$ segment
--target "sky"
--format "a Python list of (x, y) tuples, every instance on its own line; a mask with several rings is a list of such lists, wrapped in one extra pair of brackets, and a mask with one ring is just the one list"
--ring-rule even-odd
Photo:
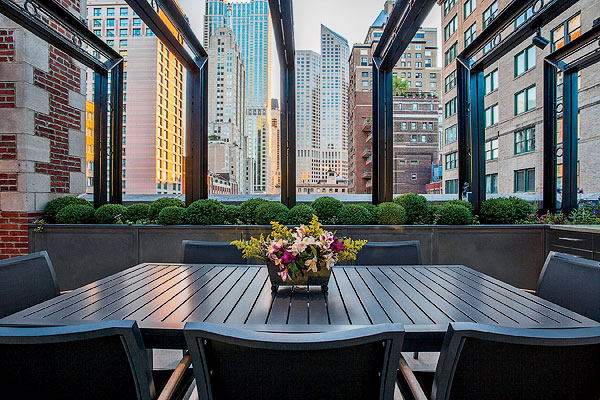
[[(294, 5), (295, 41), (296, 49), (301, 50), (309, 49), (320, 53), (320, 26), (321, 23), (347, 39), (350, 47), (355, 43), (360, 43), (364, 41), (369, 27), (375, 20), (383, 8), (385, 0), (295, 0)], [(188, 17), (191, 25), (197, 36), (202, 41), (203, 33), (204, 0), (179, 0), (179, 3)], [(422, 27), (438, 27), (438, 46), (441, 50), (441, 19), (440, 6), (436, 5), (424, 23)], [(273, 43), (272, 66), (272, 88), (271, 93), (273, 98), (279, 98), (279, 68), (277, 58), (276, 49)], [(442, 58), (438, 56), (438, 61)]]

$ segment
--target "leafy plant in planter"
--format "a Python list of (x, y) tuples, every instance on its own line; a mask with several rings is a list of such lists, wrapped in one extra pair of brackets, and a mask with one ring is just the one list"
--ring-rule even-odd
[(202, 199), (194, 202), (187, 208), (184, 214), (184, 223), (194, 225), (219, 225), (225, 223), (225, 212), (223, 204), (213, 199)]
[(177, 225), (182, 224), (184, 215), (186, 209), (182, 207), (173, 206), (169, 206), (162, 209), (159, 214), (158, 219), (158, 223), (164, 225)]
[(95, 217), (97, 222), (101, 224), (112, 224), (121, 223), (127, 212), (127, 208), (125, 206), (118, 204), (105, 204), (97, 209), (95, 213)]
[(526, 219), (528, 216), (536, 213), (536, 210), (534, 206), (526, 200), (515, 197), (509, 197), (508, 199), (512, 205), (515, 211), (515, 220), (513, 223)]
[(377, 205), (377, 222), (382, 225), (401, 225), (406, 223), (406, 213), (405, 209), (401, 206), (393, 202), (387, 202)]
[(464, 200), (457, 199), (453, 200), (446, 201), (440, 204), (441, 205), (448, 205), (453, 204), (460, 205), (467, 208), (472, 214), (474, 210), (474, 208), (471, 202)]
[(507, 198), (494, 198), (492, 199), (488, 199), (482, 202), (479, 216), (481, 223), (494, 224), (512, 224), (516, 222), (516, 214), (513, 202)]
[(309, 224), (314, 214), (315, 216), (315, 212), (313, 208), (306, 204), (300, 203), (291, 208), (289, 212), (289, 218), (288, 222), (291, 224)]
[(267, 200), (260, 198), (256, 198), (247, 200), (240, 205), (240, 218), (243, 223), (248, 224), (256, 224), (256, 219), (255, 212), (257, 207), (267, 202)]
[(185, 203), (181, 200), (174, 198), (167, 197), (163, 197), (156, 200), (150, 205), (148, 213), (148, 218), (155, 221), (158, 217), (161, 210), (165, 208), (170, 206), (185, 207)]
[(394, 202), (403, 207), (406, 212), (406, 223), (410, 225), (426, 224), (431, 221), (431, 215), (427, 200), (424, 196), (412, 193), (406, 193), (394, 198)]
[(44, 216), (44, 220), (48, 223), (53, 223), (57, 222), (56, 217), (59, 211), (63, 208), (70, 205), (85, 205), (93, 207), (91, 203), (84, 199), (76, 197), (70, 196), (65, 196), (63, 197), (59, 197), (49, 201), (45, 207)]
[(370, 223), (372, 216), (370, 212), (364, 207), (360, 205), (356, 204), (348, 204), (343, 206), (339, 214), (339, 223), (347, 225), (366, 225)]
[(90, 205), (82, 204), (72, 204), (64, 207), (60, 209), (56, 215), (56, 222), (60, 224), (86, 224), (95, 222), (95, 212), (94, 208)]
[(149, 213), (150, 205), (143, 203), (137, 203), (139, 204), (134, 204), (128, 207), (127, 208), (126, 219), (132, 223), (136, 223), (139, 221), (144, 221), (149, 219)]
[(232, 224), (232, 225), (241, 223), (240, 219), (241, 215), (241, 211), (239, 206), (237, 206), (229, 204), (224, 204), (225, 221), (223, 221), (227, 224)]
[(267, 225), (273, 222), (278, 222), (285, 225), (288, 221), (289, 213), (288, 207), (281, 203), (277, 202), (265, 202), (257, 207), (255, 211), (255, 218), (256, 222), (260, 225)]
[(359, 205), (363, 207), (368, 210), (371, 216), (370, 220), (368, 224), (376, 224), (377, 222), (377, 206), (371, 203), (360, 203)]
[(339, 200), (332, 197), (327, 196), (323, 196), (315, 200), (311, 205), (320, 221), (325, 224), (333, 224), (337, 223), (338, 218), (341, 211), (343, 207), (343, 203)]
[(473, 216), (470, 209), (458, 203), (445, 203), (436, 207), (433, 211), (434, 224), (439, 225), (469, 225), (473, 220)]

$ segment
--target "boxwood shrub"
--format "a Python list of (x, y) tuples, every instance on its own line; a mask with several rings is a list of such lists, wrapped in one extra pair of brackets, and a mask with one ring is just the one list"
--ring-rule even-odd
[(481, 223), (488, 224), (513, 224), (516, 220), (516, 214), (513, 202), (507, 198), (494, 198), (492, 199), (488, 199), (482, 202), (479, 216)]
[(135, 223), (139, 221), (144, 221), (149, 219), (149, 213), (150, 205), (143, 203), (137, 203), (139, 204), (134, 204), (127, 207), (126, 219), (131, 222)]
[(114, 224), (125, 219), (127, 213), (127, 209), (125, 206), (118, 204), (105, 204), (97, 209), (95, 213), (95, 217), (97, 222), (101, 224)]
[(431, 215), (427, 200), (424, 196), (412, 193), (406, 193), (394, 198), (394, 202), (403, 207), (406, 212), (406, 223), (410, 225), (426, 224), (431, 222)]
[(309, 224), (312, 218), (315, 213), (314, 209), (310, 206), (306, 204), (300, 203), (291, 208), (289, 212), (289, 218), (288, 223), (293, 224)]
[(72, 204), (64, 207), (60, 209), (56, 215), (56, 222), (60, 224), (87, 224), (95, 222), (95, 212), (94, 208), (90, 205), (82, 204)]
[(433, 212), (434, 223), (438, 225), (467, 225), (472, 222), (473, 218), (472, 212), (466, 207), (458, 203), (445, 203), (436, 207)]
[(287, 224), (289, 216), (289, 211), (288, 207), (281, 203), (277, 202), (265, 202), (257, 207), (255, 211), (255, 216), (256, 222), (260, 225), (268, 225), (272, 222), (278, 222), (282, 224)]
[(69, 205), (85, 205), (93, 207), (91, 203), (85, 199), (72, 196), (66, 196), (62, 197), (59, 197), (49, 201), (45, 207), (44, 215), (44, 219), (46, 223), (53, 223), (57, 222), (56, 217), (59, 211), (63, 208)]
[(243, 223), (248, 224), (256, 224), (256, 217), (255, 212), (257, 207), (267, 202), (267, 200), (260, 198), (254, 198), (244, 201), (240, 206), (240, 219)]
[(509, 197), (508, 199), (512, 205), (515, 211), (515, 218), (514, 223), (524, 220), (529, 216), (536, 213), (534, 206), (526, 200), (515, 197)]
[(183, 217), (186, 210), (184, 207), (170, 206), (162, 209), (159, 214), (158, 219), (158, 223), (164, 225), (179, 225), (183, 223)]
[(394, 202), (387, 202), (377, 205), (377, 222), (382, 225), (401, 225), (406, 223), (406, 213), (405, 209), (401, 206)]
[(156, 220), (158, 217), (161, 210), (165, 208), (170, 206), (185, 207), (185, 203), (181, 200), (174, 198), (167, 197), (163, 197), (156, 200), (150, 205), (148, 215), (149, 220)]
[(184, 223), (194, 225), (219, 225), (225, 223), (225, 208), (223, 204), (213, 199), (202, 199), (194, 202), (187, 208), (184, 214)]
[(311, 205), (319, 219), (321, 223), (326, 224), (334, 224), (338, 222), (339, 214), (343, 207), (343, 203), (339, 200), (332, 197), (327, 196), (323, 196), (315, 200)]
[(238, 224), (242, 221), (240, 221), (241, 211), (239, 206), (237, 206), (229, 204), (224, 204), (225, 223), (235, 225), (233, 224)]
[(369, 211), (371, 217), (369, 223), (370, 224), (376, 224), (377, 222), (377, 206), (371, 203), (360, 203), (359, 205), (365, 208)]
[(368, 209), (358, 204), (348, 204), (343, 206), (339, 214), (339, 223), (347, 225), (366, 225), (370, 223), (372, 216)]

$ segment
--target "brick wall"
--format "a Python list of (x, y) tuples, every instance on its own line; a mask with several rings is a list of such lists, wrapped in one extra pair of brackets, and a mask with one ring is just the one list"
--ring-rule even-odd
[(0, 82), (0, 108), (15, 108), (15, 96), (16, 92), (15, 87), (15, 82)]
[(0, 259), (5, 259), (11, 257), (28, 254), (28, 239), (27, 224), (33, 222), (41, 216), (41, 213), (19, 212), (0, 211)]
[(16, 135), (6, 134), (2, 134), (0, 137), (0, 160), (16, 159)]
[(0, 62), (14, 62), (14, 30), (0, 30)]

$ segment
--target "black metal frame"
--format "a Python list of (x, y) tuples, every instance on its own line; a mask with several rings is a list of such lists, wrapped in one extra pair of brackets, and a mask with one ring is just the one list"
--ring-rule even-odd
[(374, 53), (372, 61), (373, 69), (373, 153), (372, 202), (376, 204), (393, 201), (393, 75), (392, 71), (406, 48), (436, 2), (435, 0), (427, 0), (416, 2), (405, 0), (399, 0), (388, 18), (386, 26)]
[(559, 105), (557, 101), (557, 71), (563, 71), (563, 94), (562, 103), (563, 125), (563, 143), (562, 147), (563, 167), (563, 180), (561, 209), (564, 213), (568, 213), (578, 206), (577, 193), (578, 133), (578, 72), (593, 64), (600, 62), (600, 52), (596, 50), (567, 65), (563, 60), (575, 52), (584, 48), (600, 39), (600, 24), (597, 24), (590, 30), (559, 49), (548, 55), (544, 60), (544, 205), (544, 209), (551, 212), (555, 212), (557, 208), (557, 169), (558, 147), (556, 143), (556, 124)]
[[(543, 5), (526, 21), (502, 40), (501, 34), (503, 30), (514, 22), (517, 17), (536, 4), (538, 0), (521, 1), (514, 0), (503, 9), (489, 24), (483, 32), (457, 56), (457, 97), (459, 180), (459, 197), (468, 200), (465, 196), (470, 189), (474, 211), (478, 213), (481, 203), (486, 199), (485, 176), (485, 125), (484, 88), (483, 81), (485, 68), (493, 64), (545, 25), (578, 1), (576, 0), (552, 0)], [(487, 44), (493, 41), (495, 45), (487, 54), (473, 62), (474, 56)]]
[[(111, 85), (113, 110), (117, 110), (113, 115), (113, 119), (110, 125), (111, 151), (111, 169), (115, 164), (120, 167), (118, 173), (111, 173), (111, 185), (109, 190), (107, 183), (108, 153), (107, 155), (108, 129), (107, 119), (109, 98), (108, 89), (108, 74), (110, 73), (114, 83), (122, 82), (123, 76), (123, 58), (114, 50), (91, 32), (82, 20), (77, 18), (55, 0), (27, 0), (22, 7), (10, 0), (0, 0), (0, 12), (38, 37), (72, 57), (94, 71), (95, 76), (94, 117), (95, 123), (94, 146), (94, 203), (96, 207), (106, 204), (109, 199), (111, 203), (120, 203), (122, 199), (122, 175), (120, 170), (122, 155), (121, 149), (122, 141), (122, 106), (120, 112), (121, 117), (116, 120), (115, 115), (120, 114), (114, 104), (118, 102), (122, 105), (123, 91), (123, 85)], [(60, 23), (73, 34), (71, 41), (49, 26), (41, 22), (37, 15), (40, 10)], [(104, 63), (86, 52), (82, 47), (83, 43), (91, 46), (108, 59)]]
[(295, 53), (293, 10), (293, 0), (269, 0), (269, 4), (275, 39), (280, 63), (281, 119), (280, 155), (281, 165), (281, 202), (291, 209), (296, 203), (296, 86)]

